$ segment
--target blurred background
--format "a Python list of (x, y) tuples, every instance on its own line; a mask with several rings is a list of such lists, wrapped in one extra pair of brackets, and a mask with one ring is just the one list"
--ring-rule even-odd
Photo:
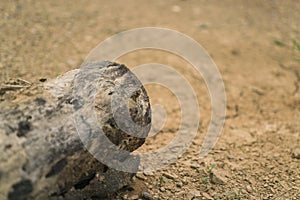
[[(198, 97), (201, 119), (198, 134), (189, 150), (175, 163), (154, 173), (140, 174), (135, 179), (131, 189), (125, 189), (115, 198), (132, 199), (139, 198), (140, 193), (146, 191), (155, 199), (171, 199), (175, 198), (192, 199), (300, 199), (300, 181), (300, 121), (300, 96), (299, 92), (300, 76), (300, 2), (296, 0), (221, 0), (180, 0), (158, 1), (109, 0), (39, 1), (32, 0), (16, 1), (0, 1), (0, 83), (13, 78), (21, 78), (30, 82), (38, 82), (41, 78), (52, 79), (65, 72), (79, 67), (90, 51), (103, 40), (115, 34), (129, 29), (150, 26), (174, 29), (191, 37), (203, 46), (219, 68), (224, 80), (227, 94), (227, 112), (226, 123), (221, 137), (215, 149), (204, 159), (198, 159), (198, 153), (210, 119), (211, 105), (206, 86), (202, 78), (189, 63), (177, 56), (166, 52), (155, 50), (143, 50), (129, 53), (116, 60), (131, 68), (144, 63), (154, 62), (172, 66), (190, 82)], [(178, 129), (180, 121), (180, 106), (175, 96), (168, 89), (158, 85), (146, 85), (152, 104), (160, 104), (165, 108), (167, 115), (165, 126), (157, 135), (148, 139), (140, 151), (145, 152), (162, 147), (171, 141)], [(210, 170), (214, 170), (216, 176), (220, 181), (211, 181)]]

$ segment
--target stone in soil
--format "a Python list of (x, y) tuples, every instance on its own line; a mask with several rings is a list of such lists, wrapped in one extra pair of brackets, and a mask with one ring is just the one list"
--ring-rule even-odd
[(300, 159), (300, 148), (296, 148), (292, 150), (292, 158), (299, 159)]
[(202, 196), (206, 198), (204, 199), (213, 200), (213, 199), (208, 193), (204, 192), (203, 191)]
[(216, 184), (222, 185), (227, 183), (226, 182), (226, 181), (224, 177), (218, 173), (216, 172), (211, 172), (209, 175), (211, 183)]
[(174, 179), (178, 179), (178, 177), (179, 176), (175, 175), (165, 172), (163, 173), (163, 174), (166, 178), (176, 180)]
[(250, 193), (252, 192), (252, 187), (249, 185), (247, 185), (246, 188), (247, 192)]
[(153, 198), (151, 194), (147, 192), (143, 192), (142, 195), (142, 199), (147, 200), (152, 200)]

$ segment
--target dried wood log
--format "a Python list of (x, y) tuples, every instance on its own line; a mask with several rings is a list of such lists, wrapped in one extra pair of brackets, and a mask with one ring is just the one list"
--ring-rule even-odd
[[(123, 65), (106, 61), (86, 64), (79, 69), (70, 71), (54, 80), (38, 84), (32, 84), (22, 81), (4, 84), (0, 89), (0, 199), (18, 200), (33, 199), (97, 199), (109, 196), (121, 188), (129, 184), (133, 174), (125, 171), (116, 170), (100, 162), (86, 149), (90, 146), (84, 145), (77, 131), (73, 116), (79, 113), (81, 106), (79, 97), (74, 91), (74, 80), (87, 82), (96, 77), (99, 79), (98, 90), (94, 106), (99, 126), (107, 138), (120, 149), (128, 151), (128, 155), (117, 161), (121, 164), (126, 162), (127, 156), (143, 144), (148, 132), (151, 119), (149, 99), (144, 88), (141, 84), (137, 90), (133, 91), (134, 83), (140, 83), (134, 75)], [(133, 92), (129, 99), (129, 110), (131, 119), (141, 127), (137, 135), (127, 133), (116, 124), (110, 104), (114, 95), (121, 100), (123, 93), (116, 90), (121, 83), (124, 90), (132, 90)], [(92, 77), (82, 74), (85, 70), (95, 70)], [(138, 169), (138, 159), (130, 164), (132, 169)], [(94, 127), (86, 127), (87, 132), (92, 132)], [(88, 119), (84, 116), (80, 116), (84, 124)]]

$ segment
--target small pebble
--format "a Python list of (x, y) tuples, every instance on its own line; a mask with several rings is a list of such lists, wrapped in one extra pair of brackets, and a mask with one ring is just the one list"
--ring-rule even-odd
[(246, 188), (247, 192), (251, 193), (252, 191), (252, 187), (249, 185), (247, 185)]
[(193, 169), (199, 169), (201, 167), (197, 164), (192, 164), (189, 166)]
[(142, 194), (142, 198), (145, 200), (152, 200), (153, 198), (151, 194), (147, 192), (143, 192)]
[(222, 185), (227, 183), (226, 182), (225, 178), (224, 178), (217, 173), (213, 172), (211, 173), (210, 174), (210, 181), (214, 184), (218, 184)]
[(140, 173), (137, 173), (135, 177), (139, 179), (144, 181), (147, 180), (147, 176), (146, 178), (145, 175)]
[(213, 200), (213, 199), (208, 193), (204, 192), (203, 191), (202, 196), (206, 198), (206, 199)]
[(300, 148), (295, 148), (294, 150), (293, 148), (292, 154), (292, 158), (299, 159), (300, 159)]
[(153, 176), (154, 175), (153, 172), (144, 172), (143, 174), (146, 176)]
[(178, 176), (177, 175), (173, 175), (165, 172), (163, 174), (166, 178), (176, 180), (174, 179), (178, 179)]

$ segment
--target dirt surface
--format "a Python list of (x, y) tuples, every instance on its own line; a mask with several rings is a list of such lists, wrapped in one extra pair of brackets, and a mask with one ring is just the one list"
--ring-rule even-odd
[[(198, 154), (209, 123), (211, 112), (210, 98), (203, 80), (190, 65), (179, 57), (162, 51), (147, 50), (137, 51), (121, 57), (118, 61), (132, 67), (141, 64), (151, 62), (166, 64), (173, 67), (187, 78), (197, 94), (201, 116), (201, 122), (197, 136), (188, 150), (174, 163), (158, 171), (137, 175), (131, 186), (116, 194), (116, 199), (239, 199), (300, 199), (300, 42), (300, 4), (299, 0), (253, 1), (216, 0), (206, 1), (202, 0), (138, 1), (119, 0), (113, 1), (28, 1), (1, 1), (0, 68), (0, 82), (6, 81), (11, 78), (20, 78), (30, 82), (38, 82), (41, 78), (51, 79), (62, 73), (79, 67), (86, 56), (97, 44), (113, 34), (136, 27), (154, 26), (174, 29), (190, 36), (202, 45), (211, 56), (222, 74), (226, 89), (227, 99), (227, 113), (226, 122), (221, 136), (215, 148), (203, 159), (199, 159)], [(149, 85), (147, 89), (152, 105), (159, 103), (165, 107), (168, 117), (164, 128), (155, 136), (148, 139), (140, 151), (148, 151), (162, 147), (176, 135), (180, 120), (180, 106), (172, 93), (159, 85)], [(10, 97), (2, 94), (1, 99)]]

